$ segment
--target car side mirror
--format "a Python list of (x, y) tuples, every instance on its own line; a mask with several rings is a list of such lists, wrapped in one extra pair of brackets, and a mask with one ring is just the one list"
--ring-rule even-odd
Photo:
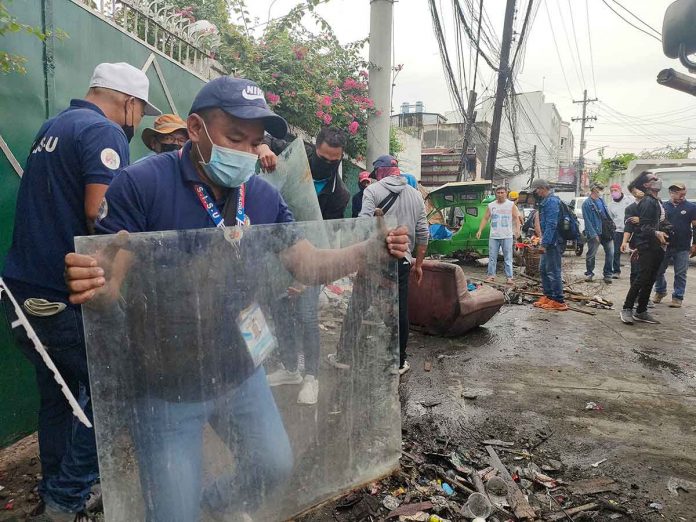
[(666, 10), (663, 23), (662, 34), (663, 51), (666, 56), (673, 59), (679, 58), (682, 64), (692, 72), (696, 72), (696, 61), (690, 60), (689, 55), (696, 53), (696, 0), (676, 0)]

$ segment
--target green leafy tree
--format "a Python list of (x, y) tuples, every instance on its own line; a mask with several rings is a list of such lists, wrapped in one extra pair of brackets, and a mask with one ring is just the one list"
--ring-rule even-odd
[(638, 157), (641, 159), (687, 159), (689, 151), (685, 148), (667, 146), (667, 147), (655, 150), (641, 152)]
[(600, 154), (601, 161), (597, 170), (592, 175), (592, 182), (599, 183), (606, 185), (613, 176), (627, 169), (630, 162), (638, 158), (637, 154), (629, 153), (625, 153), (623, 154), (617, 154), (610, 158), (604, 158), (603, 154)]
[[(0, 0), (0, 37), (14, 33), (25, 33), (35, 37), (43, 41), (50, 36), (50, 33), (45, 33), (38, 27), (32, 26), (21, 22), (13, 15), (9, 12), (6, 2)], [(25, 63), (27, 59), (23, 56), (5, 51), (0, 49), (0, 72), (5, 73), (16, 72), (22, 74), (26, 73)], [(66, 34), (58, 30), (56, 33), (58, 37), (63, 38)]]

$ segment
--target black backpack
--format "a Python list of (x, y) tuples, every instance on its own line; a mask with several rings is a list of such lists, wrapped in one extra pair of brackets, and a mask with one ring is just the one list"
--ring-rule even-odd
[(565, 202), (560, 201), (559, 219), (558, 226), (558, 231), (561, 237), (567, 241), (577, 241), (580, 237), (580, 227), (575, 213), (569, 208)]

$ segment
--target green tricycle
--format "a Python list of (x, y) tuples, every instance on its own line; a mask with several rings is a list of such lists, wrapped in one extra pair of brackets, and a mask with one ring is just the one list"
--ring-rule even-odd
[[(495, 196), (491, 194), (492, 183), (486, 179), (481, 181), (457, 182), (448, 183), (430, 192), (426, 198), (427, 217), (431, 228), (431, 238), (428, 246), (427, 255), (437, 255), (460, 259), (484, 257), (488, 256), (488, 242), (490, 226), (486, 225), (479, 240), (475, 237), (489, 203), (495, 200)], [(454, 209), (454, 227), (445, 226), (445, 222), (449, 222), (452, 209)]]

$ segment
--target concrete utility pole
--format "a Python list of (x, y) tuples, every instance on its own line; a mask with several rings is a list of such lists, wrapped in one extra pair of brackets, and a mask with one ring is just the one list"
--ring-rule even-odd
[(584, 93), (583, 100), (575, 101), (574, 99), (573, 103), (580, 103), (583, 105), (581, 118), (572, 118), (572, 121), (581, 121), (581, 133), (579, 155), (578, 170), (576, 173), (575, 195), (580, 196), (581, 182), (582, 175), (584, 168), (584, 149), (586, 144), (584, 137), (586, 129), (592, 129), (592, 126), (586, 126), (586, 122), (589, 120), (598, 120), (595, 116), (587, 117), (586, 112), (587, 104), (593, 102), (597, 101), (597, 98), (591, 99), (587, 99), (587, 91), (585, 88)]
[(531, 187), (531, 184), (534, 179), (536, 167), (536, 161), (537, 145), (533, 145), (532, 157), (531, 168), (531, 172), (529, 180), (529, 184)]
[(691, 149), (691, 142), (690, 137), (688, 137), (686, 143), (686, 151), (687, 157), (688, 159), (688, 154), (690, 153)]
[(476, 117), (475, 107), (477, 94), (474, 90), (470, 90), (469, 95), (464, 137), (462, 152), (460, 157), (459, 170), (457, 178), (458, 183), (464, 181), (465, 172), (467, 174), (471, 174), (466, 170), (467, 160), (466, 162), (468, 149), (471, 142), (471, 133)]
[(374, 100), (376, 109), (381, 114), (371, 116), (368, 121), (367, 150), (367, 167), (369, 171), (374, 160), (381, 155), (389, 153), (392, 65), (392, 17), (394, 0), (371, 0), (369, 44), (369, 97)]
[(485, 179), (492, 180), (495, 169), (495, 165), (497, 156), (502, 113), (504, 100), (507, 94), (507, 87), (510, 75), (509, 58), (511, 48), (513, 32), (513, 25), (516, 0), (507, 0), (507, 2), (501, 46), (501, 55), (499, 69), (495, 103), (491, 127), (491, 133), (487, 157)]

